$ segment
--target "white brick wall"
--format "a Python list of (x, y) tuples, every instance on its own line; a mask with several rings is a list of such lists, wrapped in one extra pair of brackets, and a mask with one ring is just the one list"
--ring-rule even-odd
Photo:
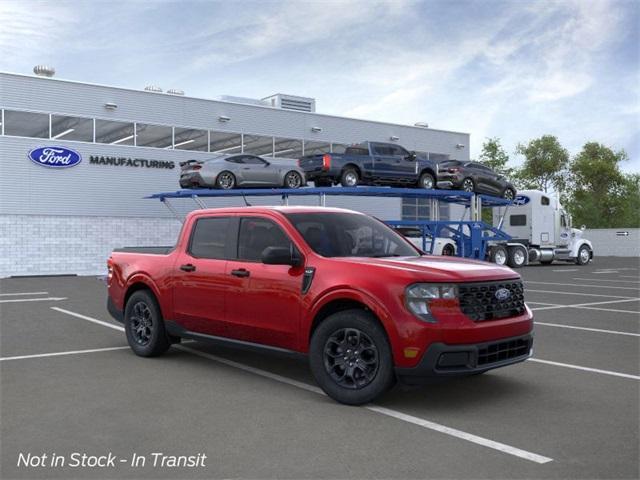
[(180, 222), (172, 218), (98, 217), (17, 215), (0, 215), (0, 277), (19, 275), (75, 274), (84, 275), (99, 275), (106, 274), (106, 261), (112, 249), (127, 246), (155, 246), (172, 245), (177, 238), (181, 226)]
[[(592, 242), (595, 256), (640, 257), (640, 229), (628, 228), (618, 228), (616, 229), (587, 229), (584, 234), (584, 237)], [(628, 232), (628, 235), (617, 235), (624, 232)]]

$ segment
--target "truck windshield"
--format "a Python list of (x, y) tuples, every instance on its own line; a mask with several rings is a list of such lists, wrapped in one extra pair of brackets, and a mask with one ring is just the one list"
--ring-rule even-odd
[(313, 212), (309, 213), (290, 213), (285, 215), (312, 249), (317, 253), (325, 257), (372, 257), (376, 258), (391, 257), (417, 257), (421, 254), (408, 243), (403, 237), (381, 222), (365, 215), (339, 212)]

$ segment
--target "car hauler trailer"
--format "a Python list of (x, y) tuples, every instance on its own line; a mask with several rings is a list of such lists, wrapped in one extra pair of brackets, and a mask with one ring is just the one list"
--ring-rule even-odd
[[(307, 196), (317, 196), (321, 206), (325, 205), (327, 196), (353, 196), (411, 198), (429, 199), (430, 205), (431, 219), (423, 221), (402, 221), (391, 220), (385, 222), (395, 228), (417, 228), (422, 234), (421, 244), (416, 245), (424, 251), (438, 255), (451, 252), (457, 256), (482, 260), (487, 260), (490, 242), (507, 242), (511, 238), (497, 228), (482, 222), (480, 209), (482, 205), (493, 207), (509, 205), (510, 201), (501, 198), (461, 191), (431, 190), (411, 188), (367, 187), (323, 187), (319, 188), (283, 189), (236, 189), (230, 190), (208, 189), (194, 189), (160, 193), (152, 195), (146, 198), (159, 199), (182, 221), (182, 217), (172, 203), (173, 199), (192, 199), (199, 208), (208, 208), (202, 198), (243, 198), (248, 205), (247, 197), (280, 197), (281, 203), (287, 205), (290, 197)], [(468, 212), (469, 220), (439, 220), (439, 206), (440, 202), (461, 205)]]
[(508, 235), (511, 239), (507, 242), (494, 242), (489, 245), (488, 251), (490, 260), (500, 264), (506, 263), (513, 267), (535, 262), (550, 264), (555, 260), (573, 262), (583, 266), (593, 259), (594, 250), (591, 242), (583, 237), (585, 226), (579, 229), (573, 228), (571, 216), (565, 211), (557, 198), (538, 190), (526, 190), (518, 193), (512, 204), (508, 206), (493, 208), (493, 225)]

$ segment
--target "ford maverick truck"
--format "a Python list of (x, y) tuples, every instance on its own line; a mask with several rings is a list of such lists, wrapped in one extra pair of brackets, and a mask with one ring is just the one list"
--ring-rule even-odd
[(516, 272), (504, 266), (450, 257), (426, 256), (398, 233), (373, 217), (347, 210), (316, 207), (244, 207), (200, 210), (189, 213), (174, 247), (130, 248), (113, 251), (108, 261), (108, 309), (113, 317), (124, 324), (127, 341), (136, 354), (147, 358), (161, 354), (183, 338), (231, 342), (247, 348), (271, 349), (306, 354), (315, 380), (330, 397), (347, 404), (362, 404), (377, 398), (397, 381), (416, 384), (430, 377), (473, 375), (526, 360), (531, 354), (533, 317), (524, 301), (522, 281)]
[(299, 165), (304, 171), (308, 181), (313, 181), (316, 187), (331, 186), (338, 183), (345, 187), (354, 187), (358, 185), (381, 185), (414, 187), (430, 189), (436, 188), (436, 182), (438, 170), (436, 162), (428, 159), (426, 155), (410, 152), (396, 144), (369, 142), (348, 146), (343, 154), (329, 153), (306, 156), (299, 160)]

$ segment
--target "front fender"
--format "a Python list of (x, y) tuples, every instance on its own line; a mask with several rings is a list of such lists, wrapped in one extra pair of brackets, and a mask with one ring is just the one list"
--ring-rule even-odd
[(579, 249), (584, 245), (588, 246), (591, 251), (592, 252), (593, 252), (593, 248), (592, 244), (589, 240), (583, 239), (579, 239), (572, 245), (571, 252), (571, 257), (577, 257)]
[(309, 312), (305, 318), (301, 330), (301, 340), (304, 344), (300, 346), (306, 351), (308, 348), (308, 341), (314, 320), (323, 307), (336, 300), (351, 300), (362, 304), (370, 310), (381, 322), (390, 340), (392, 346), (395, 344), (395, 340), (398, 336), (398, 331), (389, 313), (383, 305), (368, 294), (364, 292), (346, 287), (341, 287), (324, 293), (317, 298), (309, 309)]

